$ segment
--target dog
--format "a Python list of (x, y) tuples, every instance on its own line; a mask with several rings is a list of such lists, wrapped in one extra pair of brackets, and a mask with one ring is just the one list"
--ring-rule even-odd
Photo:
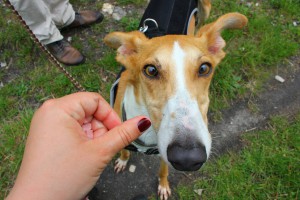
[[(151, 120), (153, 125), (133, 145), (138, 146), (142, 144), (147, 147), (157, 146), (161, 159), (159, 174), (159, 180), (158, 193), (161, 199), (167, 199), (171, 194), (168, 178), (168, 166), (173, 166), (176, 170), (187, 171), (197, 171), (206, 162), (210, 154), (212, 139), (207, 126), (208, 122), (207, 115), (209, 104), (209, 87), (216, 67), (225, 56), (223, 49), (226, 44), (220, 33), (226, 29), (241, 29), (249, 22), (244, 15), (237, 13), (229, 13), (220, 17), (215, 21), (203, 26), (195, 34), (190, 30), (188, 35), (167, 35), (148, 39), (141, 31), (126, 32), (113, 32), (104, 37), (104, 42), (109, 46), (117, 50), (116, 60), (127, 69), (120, 76), (114, 107), (115, 111), (125, 120), (139, 115), (147, 115)], [(130, 153), (127, 149), (123, 149), (115, 164), (115, 171), (119, 172), (125, 169)], [(202, 8), (207, 10), (202, 15), (202, 19), (207, 19), (210, 9), (209, 1), (205, 0)]]

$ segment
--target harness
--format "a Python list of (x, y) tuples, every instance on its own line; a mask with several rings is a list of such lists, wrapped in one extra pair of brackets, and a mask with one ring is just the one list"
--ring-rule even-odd
[[(188, 25), (190, 21), (192, 16), (198, 12), (197, 5), (197, 0), (188, 0), (184, 1), (180, 0), (151, 0), (147, 7), (141, 20), (139, 26), (139, 30), (145, 34), (149, 38), (163, 36), (168, 34), (185, 35), (187, 34)], [(147, 155), (159, 154), (157, 144), (149, 146), (139, 139), (137, 139), (125, 148), (130, 151), (141, 152)], [(122, 66), (121, 70), (118, 75), (116, 80), (112, 86), (110, 92), (110, 104), (113, 108), (117, 93), (119, 80), (122, 74), (126, 69)], [(126, 110), (124, 104), (122, 104), (122, 121), (127, 121)]]

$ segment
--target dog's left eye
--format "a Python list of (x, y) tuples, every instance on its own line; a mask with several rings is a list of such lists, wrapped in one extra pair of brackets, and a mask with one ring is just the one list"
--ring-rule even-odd
[(143, 71), (145, 75), (151, 78), (157, 77), (158, 73), (158, 71), (156, 67), (152, 65), (147, 65), (145, 66)]
[(199, 66), (198, 76), (206, 76), (210, 74), (212, 70), (211, 64), (209, 63), (205, 63), (201, 64), (200, 68)]

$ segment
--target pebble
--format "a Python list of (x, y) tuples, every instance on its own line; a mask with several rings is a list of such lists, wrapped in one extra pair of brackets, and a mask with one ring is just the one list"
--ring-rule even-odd
[(281, 76), (277, 75), (275, 77), (276, 80), (282, 83), (285, 82), (285, 78), (284, 80)]
[(108, 3), (104, 3), (102, 7), (102, 12), (103, 12), (110, 15), (113, 14), (114, 8), (114, 6), (112, 4)]
[(252, 6), (252, 2), (248, 2), (247, 1), (246, 6), (251, 7)]
[(118, 21), (120, 20), (127, 15), (126, 11), (120, 7), (116, 6), (114, 10), (112, 15), (113, 19), (117, 20)]
[(195, 189), (194, 192), (200, 196), (202, 195), (203, 189)]
[(129, 172), (134, 173), (136, 169), (136, 166), (134, 165), (130, 165), (129, 170)]
[(3, 68), (1, 67), (6, 67), (7, 65), (7, 63), (5, 62), (0, 62), (0, 67)]
[(127, 15), (127, 12), (122, 8), (118, 6), (115, 6), (109, 3), (104, 3), (102, 7), (102, 12), (106, 15), (111, 15), (114, 20), (118, 21), (120, 20)]
[(293, 26), (296, 26), (294, 27), (298, 26), (298, 23), (296, 21), (293, 21)]

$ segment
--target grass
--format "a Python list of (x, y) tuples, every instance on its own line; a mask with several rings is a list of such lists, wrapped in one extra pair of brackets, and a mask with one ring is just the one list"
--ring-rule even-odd
[(2, 121), (0, 132), (0, 147), (1, 145), (0, 158), (1, 162), (0, 169), (0, 178), (1, 176), (0, 186), (1, 190), (0, 197), (2, 200), (8, 193), (13, 180), (16, 178), (17, 172), (21, 163), (22, 158), (25, 144), (26, 137), (29, 129), (29, 125), (33, 114), (33, 110), (24, 110), (24, 112), (13, 120), (7, 121)]
[(201, 199), (299, 199), (300, 193), (299, 184), (300, 174), (299, 170), (300, 158), (300, 113), (293, 123), (289, 123), (287, 119), (283, 117), (273, 117), (269, 125), (269, 129), (256, 132), (247, 133), (243, 135), (244, 144), (248, 144), (239, 153), (235, 152), (230, 152), (206, 165), (203, 170), (203, 178), (196, 180), (194, 184), (189, 186), (179, 186), (176, 191), (180, 199), (184, 200), (193, 199), (199, 199), (193, 189), (203, 189)]
[[(249, 18), (249, 24), (244, 31), (224, 31), (223, 36), (227, 42), (226, 51), (228, 55), (218, 68), (211, 87), (211, 104), (210, 111), (214, 113), (214, 119), (220, 119), (219, 110), (229, 105), (231, 100), (243, 97), (250, 93), (257, 93), (263, 84), (276, 69), (278, 65), (291, 56), (299, 53), (300, 31), (299, 27), (294, 27), (293, 21), (299, 21), (300, 17), (299, 11), (300, 7), (299, 0), (281, 0), (253, 1), (252, 7), (246, 6), (247, 1), (233, 0), (214, 0), (210, 22), (225, 13), (236, 11), (243, 13)], [(6, 62), (8, 67), (0, 68), (0, 80), (4, 85), (0, 90), (0, 175), (0, 200), (4, 197), (11, 186), (20, 163), (26, 135), (32, 113), (41, 103), (50, 98), (58, 97), (75, 92), (77, 90), (64, 75), (49, 62), (47, 58), (32, 41), (28, 34), (16, 19), (9, 9), (5, 8), (1, 2), (0, 7), (1, 16), (0, 21), (0, 62)], [(115, 52), (103, 45), (102, 39), (106, 33), (116, 30), (121, 31), (128, 31), (137, 29), (141, 15), (134, 11), (119, 22), (114, 21), (108, 17), (100, 24), (72, 33), (72, 44), (86, 55), (87, 63), (77, 67), (66, 67), (69, 72), (89, 91), (100, 92), (108, 101), (110, 86), (119, 70), (119, 66), (114, 59)], [(100, 9), (103, 3), (96, 1), (73, 0), (72, 4), (76, 9), (95, 8)], [(145, 0), (134, 1), (128, 0), (119, 0), (114, 3), (119, 6), (130, 5), (139, 8), (144, 8)], [(182, 195), (183, 200), (189, 198)], [(259, 6), (254, 5), (259, 2)], [(226, 159), (221, 162), (226, 163)]]
[[(300, 17), (299, 13), (300, 5), (298, 0), (287, 1), (280, 0), (276, 1), (253, 1), (253, 5), (249, 7), (244, 4), (241, 5), (240, 1), (214, 1), (214, 6), (219, 9), (212, 10), (212, 18), (219, 16), (224, 13), (235, 11), (245, 14), (250, 20), (245, 32), (235, 31), (224, 31), (223, 36), (227, 42), (226, 50), (228, 54), (218, 67), (211, 88), (211, 110), (217, 112), (229, 103), (230, 100), (244, 95), (246, 91), (256, 93), (260, 88), (274, 70), (274, 66), (283, 60), (299, 52), (299, 37), (300, 32), (299, 28), (292, 25), (293, 22)], [(215, 118), (220, 118), (217, 114)], [(254, 6), (258, 2), (258, 6)], [(274, 4), (279, 5), (274, 7)]]

